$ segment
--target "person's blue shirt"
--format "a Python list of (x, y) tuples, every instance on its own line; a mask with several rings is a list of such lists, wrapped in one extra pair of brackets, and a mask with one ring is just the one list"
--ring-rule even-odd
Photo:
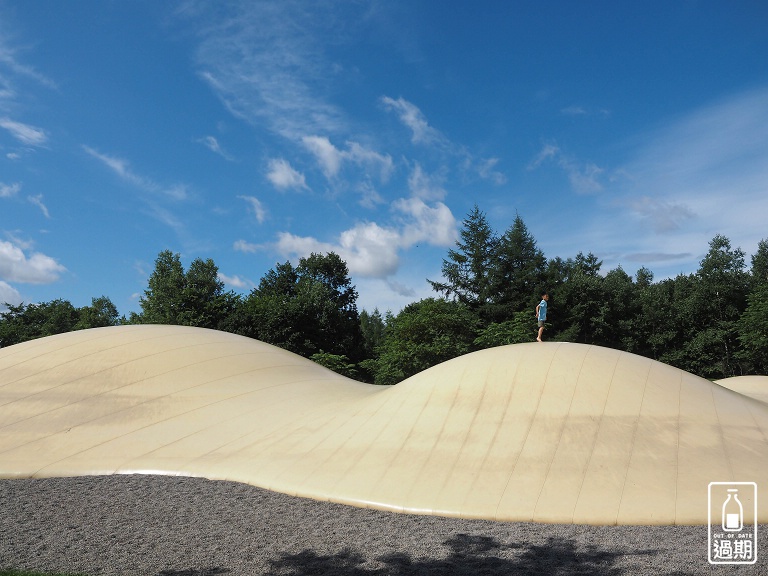
[(547, 301), (543, 299), (542, 299), (539, 305), (539, 308), (538, 321), (544, 321), (546, 320), (547, 312)]

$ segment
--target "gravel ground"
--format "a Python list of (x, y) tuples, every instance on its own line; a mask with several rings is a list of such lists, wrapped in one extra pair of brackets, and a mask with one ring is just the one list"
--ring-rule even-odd
[(209, 576), (267, 574), (271, 575), (398, 576), (592, 575), (597, 576), (639, 575), (674, 576), (705, 574), (768, 575), (768, 526), (759, 527), (758, 560), (756, 565), (712, 566), (707, 561), (707, 527), (606, 527), (477, 521), (388, 513), (291, 497), (236, 483), (179, 477), (147, 476), (108, 476), (26, 480), (0, 480), (0, 568), (74, 572), (93, 575)]

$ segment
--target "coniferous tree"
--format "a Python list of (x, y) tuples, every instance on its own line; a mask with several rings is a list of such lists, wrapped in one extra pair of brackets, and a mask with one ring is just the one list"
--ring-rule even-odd
[(488, 222), (486, 215), (476, 205), (464, 220), (459, 239), (456, 243), (457, 249), (448, 250), (448, 258), (443, 260), (441, 269), (444, 282), (429, 281), (433, 289), (444, 296), (455, 299), (475, 311), (490, 303), (494, 297), (491, 273), (496, 255), (498, 239)]
[(534, 238), (527, 228), (521, 217), (517, 215), (513, 224), (496, 243), (496, 248), (490, 272), (490, 282), (493, 302), (492, 309), (488, 315), (495, 321), (504, 321), (512, 318), (515, 313), (526, 310), (538, 302), (544, 284), (547, 262), (542, 251), (537, 246)]

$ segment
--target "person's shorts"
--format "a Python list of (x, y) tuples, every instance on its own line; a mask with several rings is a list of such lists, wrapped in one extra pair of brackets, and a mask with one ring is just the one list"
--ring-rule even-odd
[(538, 323), (538, 327), (540, 327), (540, 328), (545, 326), (545, 321), (539, 320)]

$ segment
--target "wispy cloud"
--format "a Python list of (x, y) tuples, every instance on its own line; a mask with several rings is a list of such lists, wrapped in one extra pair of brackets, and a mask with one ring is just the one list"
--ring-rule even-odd
[(414, 144), (445, 144), (447, 141), (444, 135), (439, 131), (431, 126), (422, 112), (417, 106), (401, 97), (394, 99), (384, 95), (381, 100), (387, 110), (395, 112), (403, 124), (411, 130), (411, 139)]
[(632, 160), (625, 167), (629, 177), (624, 190), (625, 204), (634, 215), (644, 218), (656, 232), (682, 231), (712, 234), (715, 229), (743, 243), (756, 245), (757, 241), (766, 236), (765, 216), (768, 212), (768, 88), (735, 95), (695, 111), (676, 121), (648, 133)]
[(477, 169), (478, 173), (483, 180), (488, 180), (497, 185), (504, 185), (507, 181), (506, 176), (501, 172), (495, 169), (499, 162), (499, 158), (489, 158), (479, 162)]
[(83, 147), (84, 151), (101, 162), (110, 169), (123, 180), (147, 192), (164, 196), (169, 199), (179, 201), (188, 199), (187, 187), (183, 184), (175, 184), (168, 186), (164, 186), (151, 179), (139, 175), (132, 171), (127, 160), (104, 154), (89, 146), (85, 145)]
[(253, 214), (259, 224), (262, 224), (266, 219), (267, 215), (266, 210), (260, 200), (255, 197), (251, 196), (238, 196), (238, 198), (243, 200), (248, 204), (249, 212)]
[(412, 195), (425, 201), (436, 200), (443, 200), (447, 193), (444, 187), (445, 174), (443, 173), (436, 175), (427, 174), (423, 169), (419, 163), (416, 163), (408, 179), (408, 185)]
[(22, 63), (18, 57), (18, 50), (9, 46), (7, 39), (3, 37), (2, 30), (0, 30), (0, 67), (4, 67), (14, 76), (31, 79), (39, 84), (52, 89), (57, 89), (57, 85), (54, 81), (38, 71), (32, 66)]
[(287, 160), (281, 158), (279, 159), (270, 159), (268, 164), (267, 179), (277, 188), (281, 190), (298, 189), (296, 190), (308, 189), (306, 182), (305, 176), (293, 168)]
[(605, 188), (601, 180), (606, 170), (591, 162), (583, 162), (564, 152), (556, 144), (546, 143), (539, 152), (528, 164), (528, 170), (536, 170), (550, 160), (557, 166), (564, 171), (574, 191), (580, 194), (590, 194), (599, 192)]
[(419, 107), (401, 97), (395, 99), (384, 95), (379, 100), (385, 109), (395, 113), (401, 121), (411, 132), (411, 142), (442, 158), (444, 166), (449, 165), (459, 167), (464, 176), (468, 175), (472, 178), (478, 178), (488, 181), (497, 186), (506, 183), (507, 179), (503, 173), (496, 168), (500, 159), (496, 157), (486, 158), (479, 158), (464, 146), (453, 142), (439, 130), (431, 125)]
[(658, 198), (654, 198), (647, 196), (641, 196), (641, 197), (630, 199), (628, 203), (631, 210), (641, 218), (648, 222), (655, 232), (662, 233), (670, 233), (681, 229), (685, 222), (695, 218), (696, 214), (693, 209), (686, 205), (681, 203), (674, 203)]
[(50, 219), (50, 215), (49, 211), (47, 207), (44, 203), (42, 193), (34, 196), (28, 196), (28, 201), (39, 208), (45, 217), (45, 218)]
[(611, 114), (609, 110), (604, 108), (595, 109), (591, 109), (578, 105), (571, 105), (560, 110), (563, 115), (574, 117), (583, 117), (594, 116), (606, 118), (610, 116)]
[(0, 198), (9, 198), (16, 195), (21, 189), (21, 184), (19, 183), (7, 184), (0, 182)]
[(224, 150), (221, 145), (215, 137), (209, 135), (196, 141), (206, 146), (210, 150), (215, 153), (219, 155), (223, 158), (229, 161), (234, 161), (233, 157)]
[(0, 241), (0, 280), (11, 282), (17, 282), (37, 284), (45, 284), (55, 282), (66, 269), (54, 259), (41, 253), (35, 252), (28, 256), (22, 248), (11, 242), (5, 241)]
[(83, 145), (83, 150), (112, 171), (115, 175), (141, 193), (137, 195), (139, 200), (143, 203), (142, 212), (171, 229), (180, 237), (185, 244), (193, 245), (199, 242), (197, 238), (187, 233), (187, 227), (179, 212), (179, 204), (189, 199), (186, 185), (179, 183), (168, 185), (162, 185), (151, 179), (135, 173), (127, 160), (117, 157), (102, 153), (87, 145)]
[[(325, 55), (327, 35), (333, 32), (337, 13), (365, 8), (352, 3), (302, 3), (288, 1), (284, 2), (240, 2), (214, 8), (204, 2), (189, 2), (184, 14), (199, 24), (201, 41), (197, 53), (197, 61), (201, 76), (234, 115), (254, 124), (265, 125), (276, 133), (295, 140), (308, 133), (333, 133), (347, 124), (344, 113), (324, 97), (338, 73), (332, 60)], [(341, 35), (336, 31), (336, 41), (341, 42)]]
[(238, 252), (247, 253), (256, 253), (265, 248), (261, 246), (253, 243), (248, 242), (241, 239), (234, 242), (233, 249)]
[(43, 129), (26, 124), (5, 117), (0, 119), (0, 127), (5, 129), (15, 138), (24, 145), (36, 147), (41, 147), (47, 142), (48, 138)]
[(351, 141), (346, 142), (346, 149), (339, 149), (326, 137), (313, 135), (303, 137), (301, 141), (307, 150), (314, 156), (326, 178), (333, 179), (338, 175), (344, 163), (348, 162), (363, 168), (365, 177), (374, 177), (386, 182), (393, 170), (394, 164), (391, 156), (379, 153), (357, 142)]
[(589, 171), (588, 164), (563, 162), (563, 152), (554, 144), (546, 144), (528, 167), (535, 169), (550, 161), (567, 172), (574, 167), (586, 180), (586, 192), (592, 182), (600, 186), (599, 193), (589, 195), (591, 209), (578, 225), (565, 214), (551, 213), (552, 227), (572, 231), (568, 240), (554, 231), (549, 236), (594, 252), (604, 259), (608, 269), (624, 261), (646, 266), (660, 277), (695, 271), (708, 243), (715, 234), (723, 234), (749, 254), (768, 234), (765, 224), (768, 211), (768, 88), (735, 94), (692, 111), (652, 128), (628, 141), (628, 158), (619, 166), (601, 171)]

